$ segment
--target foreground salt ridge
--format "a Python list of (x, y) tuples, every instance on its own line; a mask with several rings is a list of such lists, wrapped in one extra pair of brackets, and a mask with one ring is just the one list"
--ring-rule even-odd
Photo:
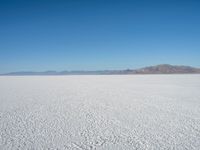
[(74, 76), (52, 77), (0, 77), (0, 149), (81, 149), (85, 150), (96, 149), (100, 150), (105, 149), (200, 149), (200, 75), (146, 75), (132, 76), (127, 75), (123, 76)]

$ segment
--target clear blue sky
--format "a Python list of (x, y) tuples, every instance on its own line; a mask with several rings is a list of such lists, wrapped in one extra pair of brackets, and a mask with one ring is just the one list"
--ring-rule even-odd
[(4, 0), (0, 0), (0, 73), (27, 70), (25, 71), (66, 70), (88, 70), (119, 69), (136, 68), (150, 65), (167, 63), (172, 64), (180, 64), (200, 67), (200, 0), (136, 0), (90, 0)]

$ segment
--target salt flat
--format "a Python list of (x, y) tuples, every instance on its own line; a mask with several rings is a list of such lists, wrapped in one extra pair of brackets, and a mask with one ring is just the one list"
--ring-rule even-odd
[(5, 150), (14, 149), (34, 149), (39, 150), (44, 149), (91, 150), (95, 149), (100, 150), (154, 149), (177, 149), (200, 150), (200, 75), (106, 75), (95, 75), (93, 76), (38, 76), (8, 77), (4, 76), (0, 77), (0, 149)]

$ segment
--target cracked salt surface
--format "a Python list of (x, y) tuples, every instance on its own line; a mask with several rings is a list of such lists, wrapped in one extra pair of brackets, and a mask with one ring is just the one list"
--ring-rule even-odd
[(95, 150), (140, 149), (187, 149), (191, 150), (193, 149), (200, 150), (200, 75), (121, 75), (97, 76), (35, 76), (13, 77), (0, 77), (0, 149), (5, 150), (14, 149), (37, 149), (35, 150), (46, 149), (89, 150), (97, 149)]

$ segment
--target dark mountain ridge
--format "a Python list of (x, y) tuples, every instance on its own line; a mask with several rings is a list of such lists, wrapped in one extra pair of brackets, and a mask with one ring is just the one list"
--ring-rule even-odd
[(134, 69), (118, 70), (108, 70), (90, 71), (64, 71), (58, 72), (54, 71), (36, 72), (30, 71), (17, 72), (13, 72), (4, 74), (0, 74), (3, 75), (14, 76), (36, 75), (102, 75), (123, 74), (200, 74), (200, 68), (197, 68), (189, 66), (183, 66), (164, 64), (160, 64), (162, 65), (150, 66), (138, 69)]

